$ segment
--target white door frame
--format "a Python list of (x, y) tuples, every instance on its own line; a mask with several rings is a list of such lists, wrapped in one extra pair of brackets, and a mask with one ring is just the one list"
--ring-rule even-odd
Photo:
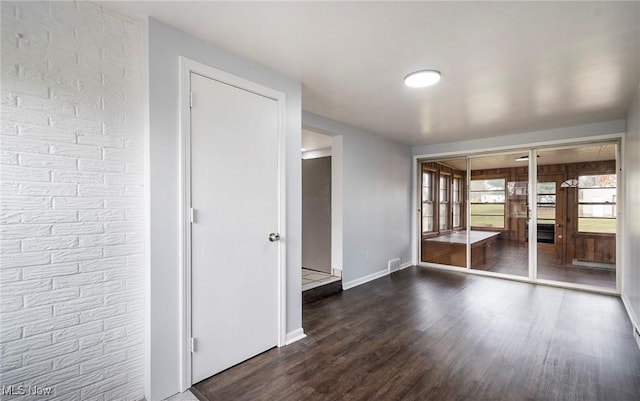
[(191, 145), (190, 107), (191, 103), (190, 76), (194, 73), (275, 100), (278, 106), (278, 202), (279, 213), (278, 221), (281, 240), (277, 242), (278, 252), (278, 346), (284, 346), (286, 337), (286, 216), (285, 165), (286, 145), (285, 141), (286, 103), (285, 94), (281, 92), (181, 56), (179, 57), (180, 89), (179, 124), (180, 128), (179, 198), (180, 250), (180, 325), (180, 390), (184, 391), (191, 387), (192, 375), (191, 332), (191, 172)]

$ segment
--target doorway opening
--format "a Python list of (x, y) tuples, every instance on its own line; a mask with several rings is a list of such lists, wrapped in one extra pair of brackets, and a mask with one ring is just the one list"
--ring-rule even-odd
[(341, 270), (332, 265), (332, 167), (333, 163), (332, 152), (332, 137), (303, 129), (302, 135), (302, 283), (303, 299), (308, 297), (309, 291), (326, 293), (329, 288), (332, 294), (341, 290)]
[(616, 293), (619, 287), (616, 265), (617, 200), (619, 191), (617, 169), (618, 141), (532, 149), (526, 149), (452, 158), (419, 160), (420, 260), (423, 264), (466, 270), (470, 272), (562, 286), (567, 286)]

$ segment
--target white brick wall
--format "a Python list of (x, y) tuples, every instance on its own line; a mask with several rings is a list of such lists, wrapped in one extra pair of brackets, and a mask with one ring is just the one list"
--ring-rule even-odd
[(143, 67), (142, 26), (88, 2), (2, 2), (1, 65), (0, 222), (0, 324), (0, 385), (51, 387), (53, 392), (50, 396), (0, 396), (4, 400), (138, 400), (143, 398), (144, 308)]

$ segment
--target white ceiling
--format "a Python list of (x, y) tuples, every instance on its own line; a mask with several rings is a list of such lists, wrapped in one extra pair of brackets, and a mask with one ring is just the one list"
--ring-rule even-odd
[[(561, 127), (624, 118), (633, 95), (640, 82), (640, 2), (229, 2), (183, 1), (109, 2), (98, 2), (106, 7), (138, 19), (149, 15), (219, 46), (280, 71), (303, 82), (303, 109), (339, 121), (412, 145), (423, 145)], [(415, 90), (404, 87), (402, 80), (411, 71), (430, 68), (442, 70), (442, 80), (437, 86)]]

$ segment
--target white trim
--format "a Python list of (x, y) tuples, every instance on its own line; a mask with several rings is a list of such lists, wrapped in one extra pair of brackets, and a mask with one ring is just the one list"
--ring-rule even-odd
[(572, 266), (581, 267), (585, 267), (609, 271), (616, 271), (615, 264), (606, 263), (598, 262), (593, 262), (574, 258), (572, 261)]
[(526, 276), (522, 276), (508, 275), (507, 274), (490, 272), (482, 270), (470, 269), (463, 267), (452, 266), (427, 262), (421, 262), (416, 266), (424, 268), (447, 271), (451, 272), (455, 272), (463, 274), (470, 274), (474, 275), (492, 277), (533, 284), (536, 284), (530, 282)]
[(501, 273), (466, 268), (432, 263), (420, 262), (417, 266), (424, 268), (475, 275), (510, 280), (535, 285), (541, 285), (549, 287), (554, 287), (566, 289), (578, 290), (607, 295), (617, 296), (621, 295), (617, 291), (595, 286), (586, 285), (542, 279), (539, 279), (534, 282), (529, 280), (528, 276), (518, 276)]
[(389, 274), (388, 268), (379, 271), (362, 277), (356, 279), (348, 282), (343, 282), (343, 290), (347, 290), (366, 283), (385, 276)]
[[(471, 169), (471, 164), (470, 159), (468, 156), (465, 161), (466, 170), (465, 171), (465, 189), (466, 191), (464, 199), (466, 212), (466, 218), (465, 222), (466, 228), (466, 243), (469, 244), (471, 239), (471, 218), (470, 195)], [(471, 259), (471, 246), (465, 246), (466, 250), (466, 270), (470, 270), (472, 262)]]
[(330, 145), (329, 147), (321, 148), (319, 149), (306, 151), (302, 152), (301, 156), (303, 160), (310, 159), (312, 159), (324, 157), (328, 157), (332, 156), (332, 149)]
[(546, 141), (530, 142), (518, 144), (481, 148), (470, 150), (458, 150), (454, 151), (413, 155), (416, 160), (425, 159), (429, 159), (458, 156), (462, 157), (471, 156), (478, 156), (487, 153), (503, 152), (513, 150), (526, 150), (530, 148), (544, 148), (556, 145), (576, 145), (617, 140), (623, 137), (625, 133), (621, 132), (622, 133), (607, 134), (563, 139)]
[(555, 287), (567, 289), (571, 289), (578, 290), (595, 293), (606, 295), (617, 296), (619, 297), (621, 295), (614, 289), (607, 289), (607, 288), (590, 285), (572, 283), (546, 279), (538, 279), (534, 284), (539, 284), (551, 287)]
[(421, 249), (421, 235), (420, 230), (421, 208), (419, 197), (421, 193), (421, 188), (418, 188), (418, 175), (422, 173), (418, 167), (421, 165), (417, 158), (418, 157), (413, 157), (412, 176), (412, 188), (411, 209), (412, 213), (411, 224), (411, 228), (412, 238), (418, 238), (418, 241), (412, 240), (411, 243), (411, 263), (415, 265), (420, 261)]
[(527, 213), (528, 219), (524, 224), (528, 224), (528, 234), (529, 238), (528, 247), (528, 276), (531, 281), (536, 283), (537, 277), (537, 253), (538, 249), (537, 242), (537, 180), (538, 176), (537, 165), (537, 148), (533, 148), (529, 150), (528, 177), (528, 184), (527, 188), (528, 194), (528, 209)]
[(286, 187), (286, 147), (285, 138), (286, 110), (286, 97), (284, 93), (181, 56), (179, 60), (179, 93), (180, 98), (179, 117), (180, 134), (179, 187), (180, 260), (181, 269), (180, 282), (180, 345), (180, 390), (184, 391), (192, 385), (191, 358), (191, 252), (191, 234), (190, 211), (191, 207), (190, 134), (190, 94), (191, 90), (190, 79), (192, 72), (275, 100), (278, 106), (278, 203), (279, 207), (278, 230), (282, 239), (278, 244), (278, 323), (277, 346), (284, 346), (286, 342)]
[(306, 337), (306, 335), (304, 332), (303, 328), (299, 328), (286, 334), (286, 338), (284, 346), (285, 345), (289, 345), (302, 339)]
[(622, 287), (625, 256), (623, 252), (623, 245), (625, 237), (625, 229), (624, 222), (622, 217), (625, 213), (625, 199), (627, 188), (626, 189), (625, 172), (622, 166), (624, 165), (624, 143), (625, 137), (623, 136), (615, 146), (616, 152), (616, 156), (615, 160), (616, 166), (616, 206), (617, 210), (616, 221), (616, 261), (615, 265), (616, 285), (616, 290), (622, 294)]
[(394, 272), (398, 271), (403, 270), (414, 265), (415, 264), (411, 261), (404, 263), (400, 265), (400, 267), (396, 270), (392, 271)]
[[(150, 399), (152, 391), (151, 378), (151, 194), (150, 141), (150, 101), (149, 96), (150, 92), (149, 88), (150, 84), (149, 79), (144, 79), (144, 88), (143, 92), (144, 102), (144, 170), (144, 236), (145, 258), (144, 263), (145, 291), (144, 295), (145, 303), (145, 332), (144, 394), (146, 399)], [(144, 49), (149, 49), (149, 34), (148, 19), (143, 20)], [(144, 76), (149, 78), (149, 51), (144, 51)]]
[(344, 163), (343, 158), (343, 136), (340, 135), (331, 137), (331, 148), (332, 152), (331, 161), (331, 266), (334, 271), (340, 271), (340, 277), (343, 277), (343, 240), (344, 236), (343, 223), (343, 167)]
[(633, 310), (631, 307), (630, 301), (627, 296), (626, 293), (622, 293), (621, 297), (626, 311), (631, 323), (632, 327), (632, 334), (634, 339), (635, 339), (638, 346), (640, 349), (640, 342), (638, 339), (638, 335), (635, 330), (640, 330), (640, 324), (638, 319), (635, 315)]
[(190, 86), (190, 68), (187, 60), (180, 57), (179, 62), (180, 66), (179, 89), (179, 124), (180, 128), (179, 145), (179, 202), (180, 250), (179, 248), (181, 274), (179, 279), (180, 297), (181, 303), (179, 313), (179, 318), (181, 323), (180, 338), (180, 391), (184, 392), (191, 387), (192, 372), (191, 353), (191, 257), (191, 232), (190, 228), (191, 212), (191, 196), (190, 179), (191, 173), (190, 164), (190, 135), (191, 131), (190, 120), (191, 91)]

